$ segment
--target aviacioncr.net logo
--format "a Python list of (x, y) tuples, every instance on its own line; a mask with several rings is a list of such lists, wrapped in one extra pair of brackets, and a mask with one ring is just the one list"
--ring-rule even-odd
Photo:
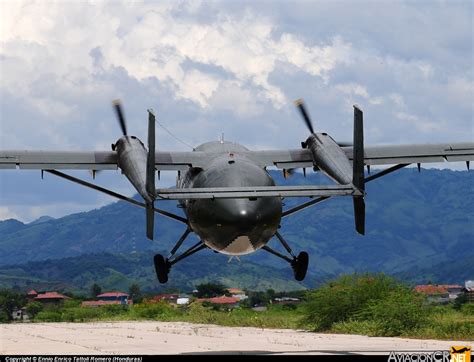
[(391, 352), (388, 358), (388, 362), (451, 362), (451, 355), (449, 351), (434, 351), (432, 352)]

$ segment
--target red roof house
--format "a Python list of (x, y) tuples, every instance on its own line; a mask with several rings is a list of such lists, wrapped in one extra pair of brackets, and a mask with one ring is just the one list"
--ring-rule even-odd
[(107, 292), (97, 296), (97, 299), (101, 301), (119, 301), (121, 305), (122, 304), (132, 304), (132, 301), (128, 299), (129, 295), (127, 293), (119, 292)]
[(118, 300), (112, 301), (108, 301), (101, 300), (97, 301), (85, 301), (81, 303), (81, 306), (84, 307), (99, 307), (105, 305), (121, 305), (122, 303)]
[(31, 290), (27, 293), (27, 298), (29, 299), (33, 299), (39, 294), (33, 289)]
[(46, 304), (46, 303), (55, 304), (59, 303), (65, 300), (71, 299), (71, 298), (56, 292), (44, 292), (46, 293), (38, 294), (34, 299), (34, 300), (39, 301)]
[(197, 300), (200, 302), (208, 302), (213, 304), (224, 305), (236, 305), (240, 302), (239, 298), (234, 297), (220, 296), (222, 297), (205, 298), (201, 298)]
[(126, 297), (130, 296), (126, 293), (120, 292), (107, 292), (99, 295), (97, 295), (97, 298), (108, 298), (112, 297), (115, 298)]
[(437, 285), (418, 285), (413, 289), (417, 292), (422, 293), (428, 295), (443, 294), (447, 293), (447, 289), (445, 286)]

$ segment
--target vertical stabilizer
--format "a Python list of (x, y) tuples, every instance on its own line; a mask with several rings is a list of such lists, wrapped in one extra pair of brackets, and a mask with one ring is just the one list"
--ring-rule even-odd
[[(354, 104), (354, 127), (353, 150), (353, 185), (364, 194), (365, 190), (364, 169), (364, 146), (363, 123), (363, 112)], [(355, 228), (359, 234), (364, 235), (365, 233), (365, 203), (364, 196), (354, 196), (353, 199), (355, 224)]]

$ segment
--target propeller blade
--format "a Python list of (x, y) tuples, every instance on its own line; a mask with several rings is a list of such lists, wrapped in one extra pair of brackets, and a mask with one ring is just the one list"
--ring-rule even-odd
[(123, 113), (121, 104), (120, 100), (114, 100), (113, 103), (113, 105), (117, 115), (117, 117), (119, 121), (122, 132), (124, 136), (127, 136), (127, 131), (125, 119)]
[(155, 195), (156, 191), (155, 186), (155, 116), (153, 110), (149, 109), (148, 112), (149, 117), (148, 130), (148, 150), (147, 163), (146, 184), (146, 188), (149, 195), (155, 199)]
[(312, 134), (314, 134), (314, 131), (311, 120), (308, 113), (305, 108), (303, 99), (299, 99), (295, 101), (294, 102), (294, 103), (298, 108), (305, 122), (307, 127), (311, 133)]

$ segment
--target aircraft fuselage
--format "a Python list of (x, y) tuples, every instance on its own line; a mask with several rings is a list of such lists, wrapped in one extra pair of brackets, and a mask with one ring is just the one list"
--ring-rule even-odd
[[(208, 247), (218, 252), (230, 255), (243, 255), (251, 253), (264, 246), (275, 234), (280, 224), (282, 209), (281, 197), (269, 197), (267, 198), (245, 199), (205, 199), (187, 200), (180, 202), (188, 218), (190, 227)], [(196, 151), (214, 152), (217, 156), (202, 169), (191, 169), (179, 177), (177, 181), (177, 187), (188, 188), (233, 187), (250, 186), (275, 186), (274, 180), (270, 176), (267, 171), (239, 153), (248, 149), (240, 145), (228, 142), (210, 142), (197, 147)]]

